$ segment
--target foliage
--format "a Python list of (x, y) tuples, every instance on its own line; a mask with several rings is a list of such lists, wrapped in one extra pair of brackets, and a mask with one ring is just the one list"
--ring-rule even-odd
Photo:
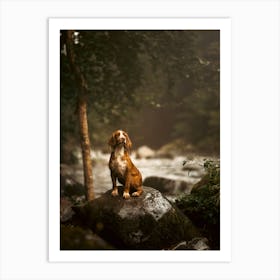
[[(87, 97), (89, 120), (89, 131), (95, 131), (95, 125), (100, 124), (106, 125), (112, 120), (116, 121), (128, 113), (122, 107), (134, 106), (135, 100), (133, 93), (134, 87), (139, 83), (141, 68), (137, 61), (137, 53), (140, 46), (140, 40), (136, 40), (137, 35), (132, 32), (126, 32), (114, 31), (110, 32), (104, 31), (94, 31), (80, 30), (76, 35), (74, 48), (78, 64), (86, 79), (89, 93)], [(60, 56), (61, 60), (61, 142), (64, 146), (70, 139), (78, 144), (78, 130), (75, 111), (76, 113), (78, 89), (72, 72), (69, 63), (66, 58), (65, 41), (66, 31), (61, 31), (61, 52)]]
[[(125, 30), (121, 31), (105, 31), (79, 30), (77, 42), (75, 46), (75, 51), (81, 69), (88, 83), (88, 89), (90, 93), (88, 97), (89, 104), (105, 124), (116, 118), (121, 118), (128, 115), (130, 107), (138, 109), (144, 105), (151, 105), (155, 107), (160, 103), (164, 102), (169, 103), (172, 96), (166, 96), (162, 91), (150, 90), (157, 88), (162, 81), (164, 87), (164, 91), (171, 88), (174, 81), (178, 76), (183, 76), (187, 68), (190, 71), (193, 57), (191, 49), (192, 43), (192, 32), (180, 31), (129, 31)], [(61, 49), (61, 97), (67, 101), (74, 100), (77, 92), (69, 66), (64, 58), (65, 55), (62, 38)]]
[[(88, 115), (90, 136), (94, 147), (104, 145), (112, 130), (120, 128), (129, 130), (134, 139), (139, 139), (139, 145), (153, 145), (153, 142), (158, 142), (158, 147), (170, 141), (180, 138), (193, 145), (203, 151), (219, 153), (219, 40), (218, 31), (170, 30), (155, 31), (115, 30), (78, 30), (76, 37), (75, 51), (80, 68), (87, 80), (88, 88)], [(77, 87), (65, 55), (65, 31), (61, 30), (61, 142), (62, 150), (67, 146), (72, 146), (78, 143), (78, 130), (75, 112), (76, 108)], [(156, 130), (161, 132), (157, 135), (159, 142), (149, 135)], [(61, 157), (65, 158), (63, 151)]]
[(219, 45), (217, 41), (213, 41), (203, 52), (203, 60), (200, 56), (198, 59), (199, 65), (196, 65), (194, 71), (195, 75), (192, 77), (194, 86), (192, 90), (185, 91), (181, 101), (179, 113), (176, 116), (176, 123), (174, 129), (174, 136), (186, 139), (200, 150), (202, 151), (219, 154), (220, 142), (220, 86), (219, 88), (220, 78)]
[(211, 244), (213, 248), (219, 248), (220, 236), (220, 166), (219, 162), (215, 162), (211, 160), (206, 160), (204, 163), (204, 167), (206, 171), (206, 175), (194, 186), (192, 191), (190, 195), (184, 195), (176, 200), (176, 204), (183, 212), (187, 216), (195, 223), (195, 225), (202, 229), (203, 233), (208, 237)]

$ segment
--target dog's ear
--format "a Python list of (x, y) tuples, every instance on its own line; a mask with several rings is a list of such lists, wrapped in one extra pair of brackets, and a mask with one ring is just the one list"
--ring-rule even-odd
[(126, 138), (126, 143), (125, 144), (128, 151), (130, 151), (132, 147), (132, 143), (127, 133), (124, 133), (124, 134)]
[(109, 139), (108, 144), (108, 145), (112, 147), (116, 146), (116, 141), (114, 132)]

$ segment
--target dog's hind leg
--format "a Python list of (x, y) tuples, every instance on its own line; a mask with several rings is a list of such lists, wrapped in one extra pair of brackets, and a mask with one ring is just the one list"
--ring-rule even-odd
[(142, 186), (141, 186), (137, 188), (137, 191), (132, 193), (133, 198), (134, 197), (138, 197), (143, 193), (143, 189)]

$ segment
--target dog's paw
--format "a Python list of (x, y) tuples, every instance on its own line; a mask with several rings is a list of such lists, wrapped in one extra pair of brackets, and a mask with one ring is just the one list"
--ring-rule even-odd
[(124, 192), (123, 194), (123, 198), (126, 199), (127, 199), (131, 196), (130, 195), (128, 192)]
[(111, 193), (111, 195), (115, 197), (116, 196), (118, 196), (118, 190), (113, 190)]
[(137, 192), (133, 192), (132, 195), (134, 197), (139, 197), (141, 195)]

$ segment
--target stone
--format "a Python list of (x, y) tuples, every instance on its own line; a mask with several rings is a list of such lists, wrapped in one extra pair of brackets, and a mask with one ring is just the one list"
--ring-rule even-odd
[(84, 229), (78, 226), (68, 225), (61, 225), (60, 236), (60, 249), (63, 250), (110, 250), (115, 249), (113, 246), (104, 240), (99, 236), (88, 229)]
[(143, 183), (144, 186), (152, 187), (158, 190), (164, 194), (172, 195), (173, 194), (181, 193), (183, 192), (187, 194), (191, 192), (191, 188), (192, 188), (191, 184), (188, 184), (188, 182), (181, 180), (168, 179), (168, 178), (153, 176), (152, 176), (145, 178), (145, 179)]
[(157, 150), (155, 156), (157, 158), (169, 158), (171, 159), (177, 157), (175, 156), (180, 156), (185, 154), (188, 153), (193, 153), (194, 149), (194, 147), (190, 144), (187, 143), (181, 139), (177, 139), (164, 145)]
[(196, 237), (201, 236), (197, 229), (187, 217), (175, 206), (169, 201), (158, 191), (152, 188), (147, 187), (143, 187), (144, 191), (140, 197), (131, 197), (126, 200), (122, 198), (122, 188), (119, 186), (119, 196), (115, 197), (111, 196), (111, 190), (107, 192), (100, 197), (89, 203), (81, 207), (74, 207), (78, 220), (82, 223), (118, 249), (136, 250), (139, 249), (168, 249), (182, 240), (189, 241)]
[(85, 194), (85, 190), (84, 186), (77, 181), (71, 176), (67, 174), (65, 173), (67, 172), (61, 172), (60, 177), (60, 221), (63, 223), (67, 222), (72, 219), (74, 213), (72, 209), (73, 204), (84, 202), (86, 198)]
[(200, 238), (201, 237), (197, 237), (195, 238), (191, 239), (193, 240), (188, 241), (187, 246), (189, 250), (209, 250), (210, 248), (208, 244), (208, 239), (204, 237)]
[(194, 163), (186, 162), (182, 168), (183, 171), (187, 171), (187, 174), (189, 177), (200, 178), (204, 175), (205, 175), (205, 171), (203, 165), (201, 165), (198, 163)]
[(209, 250), (210, 248), (208, 244), (208, 239), (204, 237), (196, 237), (189, 241), (188, 242), (184, 241), (181, 242), (172, 247), (171, 250)]
[(60, 174), (60, 193), (61, 197), (68, 196), (66, 197), (77, 196), (85, 196), (86, 193), (85, 190), (84, 186), (76, 180), (70, 175), (64, 174)]
[(202, 191), (204, 189), (208, 189), (209, 187), (209, 183), (210, 179), (208, 174), (206, 174), (206, 175), (202, 177), (203, 178), (192, 187), (191, 194), (198, 193)]
[(75, 213), (74, 212), (72, 209), (73, 204), (70, 200), (69, 198), (64, 197), (60, 199), (60, 221), (63, 223), (69, 221)]
[(136, 152), (136, 157), (137, 159), (141, 159), (145, 158), (143, 159), (151, 158), (155, 156), (155, 151), (150, 148), (147, 146), (142, 146), (138, 148)]

